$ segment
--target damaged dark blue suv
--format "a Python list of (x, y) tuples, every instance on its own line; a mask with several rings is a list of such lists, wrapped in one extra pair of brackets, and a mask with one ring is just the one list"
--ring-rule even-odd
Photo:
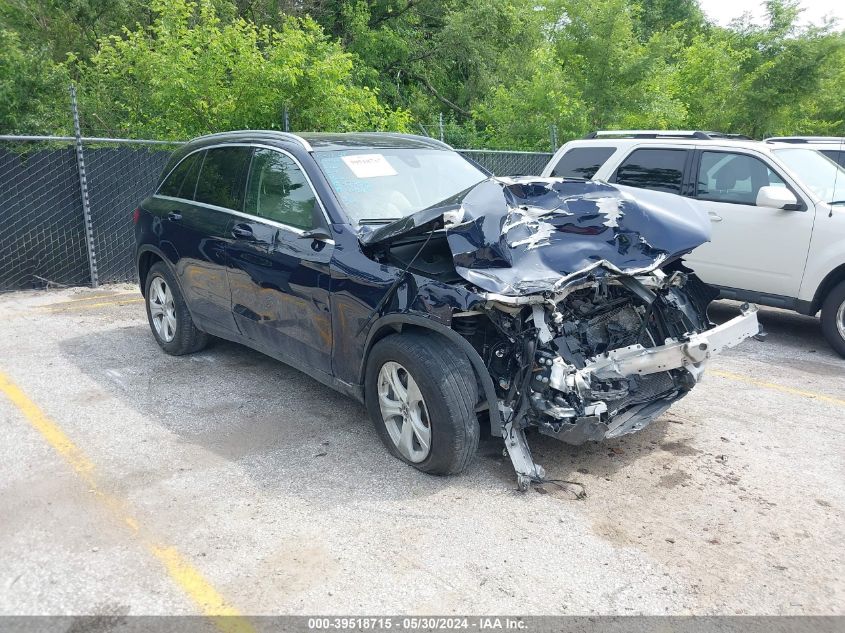
[(710, 356), (759, 332), (754, 307), (722, 326), (713, 327), (705, 313), (715, 293), (682, 264), (681, 257), (709, 238), (709, 222), (680, 197), (597, 182), (548, 178), (495, 178), (442, 143), (426, 138), (394, 134), (292, 134), (270, 131), (242, 131), (204, 136), (185, 144), (169, 160), (155, 194), (143, 201), (135, 215), (138, 272), (152, 333), (163, 350), (177, 356), (202, 349), (209, 334), (242, 343), (293, 366), (325, 384), (366, 403), (379, 434), (392, 454), (426, 472), (449, 475), (464, 470), (476, 450), (481, 422), (504, 439), (522, 490), (545, 475), (533, 461), (524, 434), (530, 428), (573, 444), (631, 433), (645, 426), (693, 387)]

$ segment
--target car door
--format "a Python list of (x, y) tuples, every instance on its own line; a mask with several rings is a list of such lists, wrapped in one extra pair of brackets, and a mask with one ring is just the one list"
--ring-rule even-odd
[(756, 205), (756, 201), (760, 188), (766, 186), (789, 187), (800, 201), (800, 196), (789, 185), (773, 164), (750, 152), (703, 149), (698, 151), (694, 172), (696, 176), (695, 201), (710, 216), (712, 231), (711, 242), (698, 247), (685, 260), (705, 282), (724, 287), (754, 291), (776, 296), (797, 297), (805, 265), (814, 219), (813, 208), (801, 203), (801, 210), (786, 210)]
[(193, 317), (199, 327), (214, 332), (226, 333), (237, 331), (231, 312), (231, 301), (226, 270), (226, 244), (232, 240), (231, 231), (232, 217), (229, 210), (242, 204), (244, 181), (249, 158), (249, 148), (218, 147), (195, 152), (184, 159), (169, 175), (157, 194), (160, 222), (161, 247), (164, 252), (177, 253), (176, 271), (183, 294)]
[(234, 240), (228, 246), (228, 272), (234, 318), (242, 334), (254, 342), (255, 346), (294, 365), (331, 373), (332, 330), (329, 297), (330, 272), (329, 267), (334, 245), (329, 236), (321, 205), (307, 176), (291, 154), (275, 148), (255, 147), (247, 183), (245, 207), (232, 228)]

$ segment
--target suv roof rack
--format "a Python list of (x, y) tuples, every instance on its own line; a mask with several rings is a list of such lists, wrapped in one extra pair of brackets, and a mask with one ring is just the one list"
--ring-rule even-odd
[(649, 138), (653, 139), (660, 138), (691, 138), (701, 140), (726, 139), (747, 140), (752, 140), (750, 137), (739, 134), (732, 134), (710, 131), (676, 130), (602, 130), (588, 133), (584, 138), (587, 139), (592, 139), (604, 137)]
[(821, 143), (840, 144), (845, 142), (845, 137), (819, 136), (789, 136), (787, 137), (771, 137), (764, 140), (767, 142), (773, 142), (792, 143), (796, 144), (803, 143)]

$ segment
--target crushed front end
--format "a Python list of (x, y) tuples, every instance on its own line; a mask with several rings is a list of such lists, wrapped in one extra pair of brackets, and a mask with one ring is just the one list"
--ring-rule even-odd
[(657, 270), (640, 276), (605, 276), (591, 283), (585, 282), (564, 296), (536, 296), (525, 302), (492, 295), (486, 312), (503, 336), (488, 356), (488, 367), (500, 394), (501, 432), (522, 488), (544, 477), (543, 469), (532, 461), (524, 433), (529, 428), (573, 445), (620, 436), (643, 429), (695, 386), (709, 358), (759, 332), (755, 307), (743, 306), (741, 315), (717, 327), (707, 321), (706, 306), (712, 298), (708, 288), (695, 277), (679, 270), (669, 274)]
[[(530, 428), (573, 445), (615, 437), (642, 429), (693, 388), (710, 357), (759, 333), (755, 307), (743, 306), (741, 315), (716, 327), (707, 317), (707, 307), (718, 294), (684, 266), (681, 257), (709, 239), (709, 219), (679, 196), (594, 182), (527, 178), (487, 180), (438, 207), (424, 210), (360, 237), (365, 244), (385, 253), (384, 260), (430, 280), (446, 294), (461, 287), (471, 298), (450, 314), (451, 328), (469, 342), (485, 365), (492, 383), (487, 396), (492, 433), (503, 437), (522, 489), (544, 477), (543, 469), (533, 462), (524, 432)], [(437, 304), (429, 287), (426, 305)]]

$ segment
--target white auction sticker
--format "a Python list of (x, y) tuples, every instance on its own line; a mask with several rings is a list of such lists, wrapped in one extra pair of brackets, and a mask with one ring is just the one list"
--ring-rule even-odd
[(367, 178), (398, 175), (398, 174), (382, 154), (362, 154), (360, 155), (350, 155), (341, 157), (343, 161), (356, 177), (361, 178)]

